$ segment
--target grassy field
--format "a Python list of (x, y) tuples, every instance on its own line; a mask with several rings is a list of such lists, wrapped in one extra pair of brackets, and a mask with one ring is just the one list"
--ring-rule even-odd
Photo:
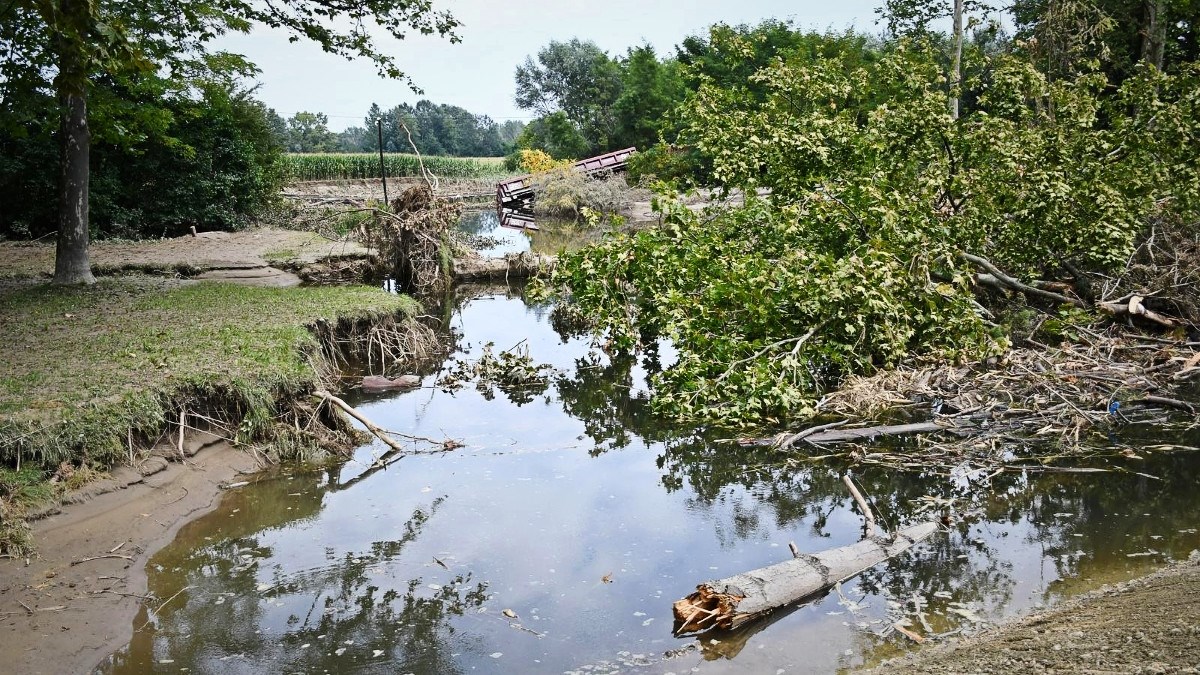
[[(380, 178), (379, 155), (371, 153), (292, 153), (284, 156), (285, 177), (290, 181), (360, 179)], [(432, 156), (424, 156), (423, 160), (426, 169), (441, 178), (474, 178), (500, 176), (506, 173), (503, 164), (504, 158), (463, 158)], [(383, 156), (388, 177), (420, 176), (420, 166), (416, 154), (388, 153)]]
[(65, 288), (42, 285), (0, 285), (0, 340), (4, 344), (5, 366), (0, 375), (0, 465), (35, 464), (45, 467), (84, 460), (102, 468), (128, 456), (129, 437), (152, 439), (177, 418), (181, 400), (219, 400), (243, 414), (239, 436), (253, 437), (272, 423), (277, 401), (313, 389), (325, 364), (318, 339), (309, 327), (320, 321), (335, 325), (340, 320), (388, 320), (417, 311), (415, 301), (367, 287), (258, 288), (206, 282), (186, 284), (144, 277), (107, 278), (92, 288)]

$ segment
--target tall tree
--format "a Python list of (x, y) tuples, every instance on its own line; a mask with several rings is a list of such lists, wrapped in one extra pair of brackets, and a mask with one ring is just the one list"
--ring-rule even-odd
[(315, 113), (303, 111), (297, 113), (287, 121), (287, 149), (291, 152), (327, 152), (335, 150), (337, 146), (337, 136), (328, 130), (328, 117), (323, 113)]
[[(211, 39), (230, 31), (246, 32), (255, 25), (283, 28), (292, 34), (292, 40), (310, 39), (326, 51), (347, 57), (364, 57), (374, 62), (382, 75), (409, 81), (391, 57), (377, 47), (369, 32), (373, 26), (400, 40), (411, 30), (458, 39), (454, 31), (459, 24), (449, 13), (433, 11), (432, 0), (375, 0), (365, 3), (346, 3), (339, 0), (280, 0), (270, 3), (248, 3), (241, 0), (148, 0), (142, 3), (119, 3), (96, 0), (12, 0), (7, 9), (31, 27), (9, 46), (19, 60), (46, 52), (57, 74), (52, 85), (58, 99), (61, 118), (59, 137), (60, 149), (59, 227), (54, 282), (60, 284), (93, 283), (88, 256), (89, 230), (88, 208), (90, 135), (87, 97), (95, 79), (138, 68), (148, 73), (162, 71), (181, 76), (211, 56), (205, 46)], [(332, 26), (350, 25), (344, 30)]]
[(655, 144), (671, 110), (684, 99), (687, 91), (675, 60), (660, 62), (651, 46), (646, 45), (631, 49), (623, 64), (623, 91), (614, 104), (617, 128), (616, 146), (634, 146), (645, 149)]
[(536, 63), (531, 56), (516, 70), (516, 90), (515, 101), (518, 107), (546, 116), (560, 111), (595, 148), (609, 145), (615, 131), (615, 119), (612, 108), (622, 89), (620, 66), (593, 42), (573, 39), (567, 42), (553, 41), (538, 52)]

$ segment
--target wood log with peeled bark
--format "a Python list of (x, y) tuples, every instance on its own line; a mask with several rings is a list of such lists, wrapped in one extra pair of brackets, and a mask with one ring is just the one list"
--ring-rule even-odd
[(741, 574), (700, 584), (695, 592), (673, 604), (676, 635), (715, 628), (733, 629), (774, 610), (829, 588), (903, 552), (942, 529), (938, 523), (924, 522), (901, 529), (892, 537), (872, 537), (850, 545), (813, 554), (803, 554), (793, 559)]
[(1139, 316), (1143, 318), (1166, 328), (1173, 328), (1179, 325), (1178, 321), (1148, 309), (1142, 302), (1146, 299), (1142, 296), (1134, 295), (1125, 300), (1098, 303), (1097, 307), (1114, 316)]

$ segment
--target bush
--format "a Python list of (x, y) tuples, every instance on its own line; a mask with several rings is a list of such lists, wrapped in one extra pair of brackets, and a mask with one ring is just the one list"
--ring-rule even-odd
[[(230, 229), (244, 226), (277, 196), (281, 181), (280, 150), (270, 130), (264, 105), (224, 83), (200, 83), (198, 99), (178, 94), (136, 103), (127, 99), (115, 104), (116, 94), (99, 86), (94, 94), (90, 218), (92, 236), (132, 238), (171, 236), (185, 233), (193, 225), (201, 229)], [(29, 125), (20, 133), (0, 133), (0, 236), (26, 238), (43, 236), (57, 230), (57, 199), (58, 151), (52, 124)], [(105, 106), (127, 106), (118, 112), (142, 116), (140, 133), (116, 131), (115, 127), (127, 122)], [(0, 128), (9, 127), (30, 111), (8, 110), (0, 121)], [(57, 109), (52, 101), (46, 100), (47, 109)]]
[(628, 162), (628, 174), (632, 184), (645, 185), (657, 180), (685, 184), (691, 184), (702, 180), (708, 173), (701, 154), (693, 148), (680, 148), (661, 143), (635, 153)]

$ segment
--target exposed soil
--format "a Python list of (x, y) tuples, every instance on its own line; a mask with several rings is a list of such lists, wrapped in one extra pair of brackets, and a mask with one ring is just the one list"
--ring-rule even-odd
[(1200, 556), (1194, 552), (1191, 559), (1142, 578), (1090, 592), (1048, 610), (1006, 623), (997, 628), (951, 643), (918, 651), (868, 672), (882, 673), (1200, 673)]
[[(104, 658), (127, 643), (133, 631), (132, 623), (146, 592), (146, 565), (151, 556), (173, 539), (180, 526), (217, 506), (221, 485), (248, 479), (242, 475), (260, 468), (253, 456), (221, 442), (206, 445), (199, 439), (184, 450), (195, 454), (183, 463), (152, 456), (137, 468), (114, 469), (111, 477), (91, 484), (69, 498), (73, 503), (56, 508), (32, 524), (39, 554), (31, 559), (0, 559), (0, 662), (5, 673), (88, 673)], [(152, 608), (167, 598), (149, 599)]]
[[(264, 285), (289, 285), (300, 281), (270, 265), (287, 263), (291, 267), (302, 267), (326, 258), (366, 255), (366, 250), (356, 243), (331, 241), (313, 233), (268, 228), (262, 228), (235, 232), (207, 232), (170, 239), (133, 242), (125, 241), (97, 241), (89, 247), (90, 260), (98, 273), (141, 271), (156, 273), (185, 273), (190, 276)], [(52, 241), (37, 242), (0, 242), (0, 277), (17, 278), (47, 278), (53, 274), (55, 246)]]

